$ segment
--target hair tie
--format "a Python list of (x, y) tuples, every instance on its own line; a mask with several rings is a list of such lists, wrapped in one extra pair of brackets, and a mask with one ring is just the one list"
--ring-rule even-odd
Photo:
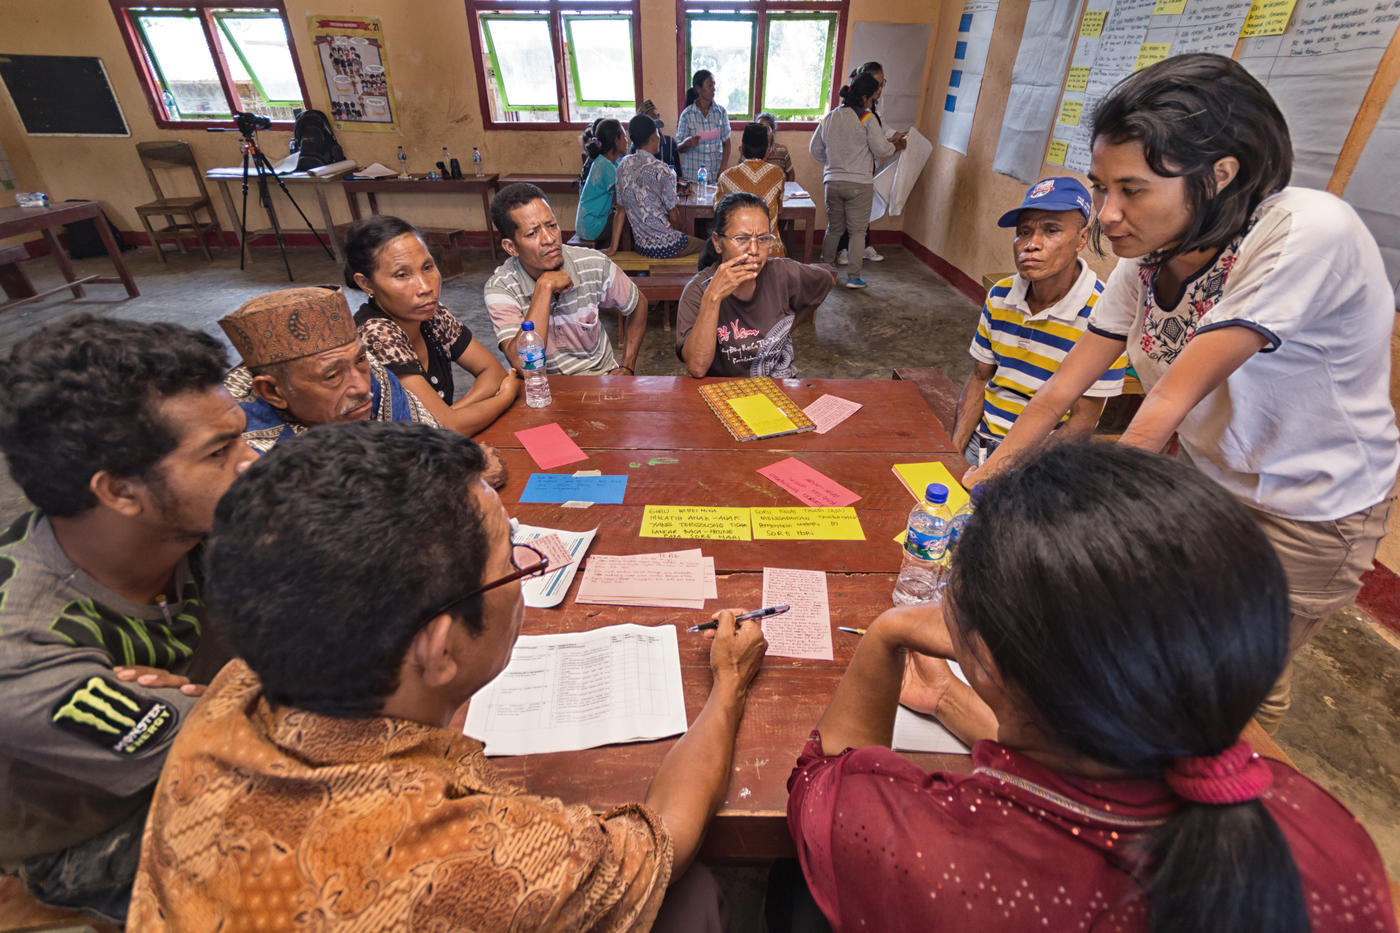
[(1175, 758), (1164, 773), (1164, 781), (1179, 796), (1191, 802), (1214, 805), (1228, 805), (1241, 803), (1257, 799), (1272, 784), (1272, 773), (1265, 762), (1245, 740), (1241, 739), (1217, 755)]

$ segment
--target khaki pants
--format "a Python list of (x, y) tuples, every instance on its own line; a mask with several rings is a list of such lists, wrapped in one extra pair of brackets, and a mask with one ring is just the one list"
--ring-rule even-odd
[(1394, 487), (1386, 499), (1370, 507), (1334, 521), (1312, 522), (1294, 521), (1254, 510), (1249, 510), (1275, 548), (1287, 578), (1291, 614), (1289, 660), (1278, 681), (1256, 713), (1255, 719), (1266, 732), (1273, 734), (1291, 703), (1292, 656), (1315, 634), (1329, 615), (1353, 602), (1361, 587), (1360, 578), (1371, 567), (1397, 493)]
[(842, 181), (825, 182), (825, 205), (828, 216), (827, 229), (822, 243), (821, 258), (824, 263), (834, 264), (838, 243), (842, 232), (850, 234), (848, 278), (860, 278), (863, 266), (866, 234), (870, 219), (874, 191), (873, 184)]

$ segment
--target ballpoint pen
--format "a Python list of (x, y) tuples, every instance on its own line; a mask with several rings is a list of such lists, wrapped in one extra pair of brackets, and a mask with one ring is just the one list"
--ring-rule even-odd
[(838, 630), (844, 632), (860, 636), (866, 635), (866, 629), (853, 627), (842, 626), (838, 626)]
[[(787, 612), (791, 608), (786, 604), (758, 609), (736, 616), (735, 621), (742, 621), (762, 618)], [(689, 627), (687, 631), (696, 632), (718, 629), (718, 620), (710, 620), (710, 621)]]

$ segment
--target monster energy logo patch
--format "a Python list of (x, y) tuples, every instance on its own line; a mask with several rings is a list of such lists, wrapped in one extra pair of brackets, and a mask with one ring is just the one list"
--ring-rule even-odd
[(175, 710), (166, 704), (136, 694), (117, 682), (98, 676), (90, 678), (53, 710), (52, 721), (55, 725), (122, 754), (132, 754), (175, 725), (177, 718)]

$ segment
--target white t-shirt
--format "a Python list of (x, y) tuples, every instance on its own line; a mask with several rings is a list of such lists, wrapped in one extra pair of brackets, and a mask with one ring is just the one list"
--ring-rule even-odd
[(1396, 313), (1378, 245), (1350, 205), (1329, 193), (1292, 186), (1260, 203), (1246, 231), (1184, 285), (1181, 299), (1171, 311), (1161, 308), (1154, 293), (1155, 273), (1134, 260), (1119, 262), (1091, 316), (1090, 330), (1127, 341), (1129, 359), (1149, 392), (1193, 335), (1222, 326), (1248, 326), (1270, 342), (1190, 410), (1178, 429), (1181, 443), (1197, 467), (1252, 508), (1301, 522), (1339, 519), (1383, 500), (1395, 482), (1400, 459), (1400, 437), (1389, 395), (1390, 339)]

